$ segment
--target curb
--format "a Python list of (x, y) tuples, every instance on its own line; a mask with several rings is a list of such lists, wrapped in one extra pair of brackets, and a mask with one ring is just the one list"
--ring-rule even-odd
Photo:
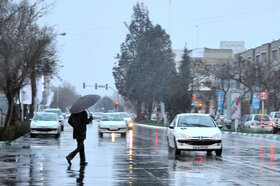
[(276, 140), (280, 141), (280, 137), (279, 135), (275, 136), (277, 135), (263, 134), (248, 133), (236, 132), (231, 132), (221, 131), (223, 135), (224, 134), (238, 135), (245, 136), (254, 137), (268, 139), (272, 140)]
[[(233, 132), (221, 131), (222, 135), (223, 134), (238, 135), (245, 136), (261, 138), (267, 139), (280, 141), (280, 135), (275, 135), (263, 134), (247, 133), (237, 132)], [(164, 129), (167, 127), (159, 126), (147, 125), (145, 124), (135, 123), (136, 125), (150, 128), (159, 129)]]

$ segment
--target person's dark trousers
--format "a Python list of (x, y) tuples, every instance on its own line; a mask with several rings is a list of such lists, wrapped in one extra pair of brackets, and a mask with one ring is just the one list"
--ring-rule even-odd
[(75, 157), (78, 152), (79, 152), (80, 156), (80, 162), (85, 162), (85, 158), (84, 145), (84, 139), (76, 139), (77, 141), (77, 148), (67, 156), (70, 157), (71, 160)]

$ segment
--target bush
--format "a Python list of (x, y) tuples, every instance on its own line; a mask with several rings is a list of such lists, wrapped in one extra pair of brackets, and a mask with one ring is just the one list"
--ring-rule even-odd
[(9, 127), (4, 135), (2, 136), (3, 130), (3, 128), (0, 128), (0, 136), (3, 139), (0, 139), (1, 141), (5, 141), (7, 140), (12, 141), (24, 135), (30, 131), (30, 122), (28, 121), (21, 122), (19, 121), (15, 121), (17, 122), (13, 125), (9, 126)]

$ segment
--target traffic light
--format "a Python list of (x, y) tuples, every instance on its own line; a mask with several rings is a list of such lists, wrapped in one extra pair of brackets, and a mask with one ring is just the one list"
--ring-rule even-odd
[(115, 101), (117, 102), (114, 104), (119, 105), (119, 101)]
[(85, 89), (85, 82), (83, 82), (83, 89)]
[(215, 109), (215, 105), (212, 105), (211, 108), (214, 109)]
[(203, 107), (203, 103), (199, 103), (198, 107), (199, 105), (199, 108), (201, 108)]
[(97, 83), (95, 83), (95, 88), (97, 91)]
[(108, 84), (105, 85), (106, 90), (108, 90)]

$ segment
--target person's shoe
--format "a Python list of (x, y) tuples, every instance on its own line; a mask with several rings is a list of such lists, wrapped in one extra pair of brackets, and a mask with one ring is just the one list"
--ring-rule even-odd
[(89, 163), (85, 161), (83, 161), (79, 163), (81, 164), (79, 165), (85, 166)]
[(70, 166), (71, 166), (71, 158), (68, 156), (66, 156), (67, 161)]

